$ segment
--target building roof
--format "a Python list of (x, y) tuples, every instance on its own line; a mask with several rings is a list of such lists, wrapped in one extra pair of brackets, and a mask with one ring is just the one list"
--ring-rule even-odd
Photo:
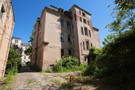
[(75, 4), (69, 9), (73, 9), (71, 8), (76, 7), (83, 11), (91, 16), (91, 14), (85, 10), (81, 8)]
[(18, 39), (22, 39), (17, 37), (12, 36), (12, 38)]
[(21, 43), (22, 46), (31, 46), (31, 44), (29, 43)]
[(93, 27), (93, 29), (99, 31), (99, 29), (95, 27)]

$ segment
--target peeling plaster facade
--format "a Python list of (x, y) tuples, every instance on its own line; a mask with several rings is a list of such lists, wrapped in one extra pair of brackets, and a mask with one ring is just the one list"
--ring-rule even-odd
[(65, 11), (61, 8), (57, 8), (53, 6), (49, 7), (45, 7), (41, 14), (41, 17), (36, 19), (38, 20), (36, 22), (34, 29), (35, 27), (34, 39), (33, 46), (32, 59), (32, 63), (33, 67), (37, 67), (39, 70), (43, 70), (50, 69), (53, 67), (56, 62), (56, 60), (60, 61), (61, 56), (66, 56), (71, 55), (77, 57), (80, 61), (80, 63), (86, 63), (88, 62), (88, 58), (87, 57), (90, 52), (89, 53), (89, 49), (93, 46), (98, 47), (96, 48), (101, 48), (100, 43), (98, 31), (98, 29), (92, 26), (91, 15), (91, 14), (81, 8), (76, 5), (73, 5), (70, 9), (69, 11)]
[(11, 0), (1, 0), (0, 3), (0, 77), (3, 77), (5, 72), (6, 65), (9, 51), (10, 43), (11, 39), (14, 26), (15, 21), (14, 18), (13, 9), (12, 5)]

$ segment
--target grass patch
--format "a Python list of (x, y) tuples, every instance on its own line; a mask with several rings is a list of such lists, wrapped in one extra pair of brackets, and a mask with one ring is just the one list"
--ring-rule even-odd
[(74, 88), (74, 84), (70, 83), (65, 83), (65, 82), (61, 84), (61, 88), (65, 89), (66, 90), (72, 90)]
[(29, 80), (28, 83), (34, 83), (38, 81), (35, 80)]
[(61, 85), (61, 81), (56, 79), (51, 79), (50, 82), (52, 82), (58, 85)]
[(46, 73), (54, 73), (54, 71), (50, 69), (45, 70)]

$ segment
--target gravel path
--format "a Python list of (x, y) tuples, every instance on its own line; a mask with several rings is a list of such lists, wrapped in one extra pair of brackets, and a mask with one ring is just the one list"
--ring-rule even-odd
[(13, 81), (12, 84), (11, 90), (63, 90), (65, 89), (61, 89), (59, 85), (57, 84), (61, 83), (65, 83), (63, 82), (67, 83), (67, 80), (63, 78), (63, 77), (67, 75), (68, 76), (78, 74), (79, 72), (63, 73), (45, 73), (35, 72), (28, 67), (29, 66), (25, 66), (21, 68), (20, 73), (19, 73), (15, 76)]
[[(91, 77), (85, 77), (80, 76), (80, 72), (79, 71), (66, 73), (46, 73), (36, 72), (32, 70), (27, 66), (23, 66), (25, 67), (22, 67), (20, 71), (21, 71), (21, 72), (17, 74), (14, 78), (12, 83), (11, 90), (118, 90), (115, 88), (113, 88), (105, 84), (104, 83), (102, 79), (98, 79)], [(70, 75), (74, 75), (75, 77), (75, 81), (72, 83), (68, 83), (68, 82), (66, 78), (70, 76)]]

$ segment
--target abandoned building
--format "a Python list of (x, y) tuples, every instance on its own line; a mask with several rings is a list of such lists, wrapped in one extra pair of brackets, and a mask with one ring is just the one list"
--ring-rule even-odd
[(29, 55), (27, 55), (24, 53), (26, 49), (27, 49), (32, 45), (28, 43), (22, 43), (22, 39), (17, 37), (12, 37), (11, 42), (11, 46), (15, 46), (20, 48), (21, 50), (21, 54), (20, 52), (21, 56), (22, 64), (27, 64), (25, 63), (30, 62), (30, 60)]
[(100, 31), (98, 29), (92, 26), (91, 18), (91, 14), (83, 9), (76, 5), (73, 5), (68, 11), (64, 11), (62, 8), (58, 8), (53, 6), (47, 7), (45, 7), (41, 14), (41, 18), (37, 18), (36, 23), (34, 27), (35, 30), (34, 35), (33, 49), (32, 56), (32, 63), (33, 67), (37, 67), (39, 70), (43, 70), (52, 68), (55, 65), (56, 61), (56, 60), (60, 60), (62, 56), (67, 56), (69, 55), (77, 57), (80, 61), (80, 63), (86, 63), (88, 62), (88, 58), (87, 57), (89, 53), (90, 48), (93, 46), (100, 48), (100, 43), (98, 31)]
[(3, 77), (5, 72), (6, 65), (9, 51), (10, 43), (11, 39), (14, 26), (15, 20), (14, 21), (14, 16), (12, 4), (11, 0), (1, 0), (0, 3), (0, 77)]

